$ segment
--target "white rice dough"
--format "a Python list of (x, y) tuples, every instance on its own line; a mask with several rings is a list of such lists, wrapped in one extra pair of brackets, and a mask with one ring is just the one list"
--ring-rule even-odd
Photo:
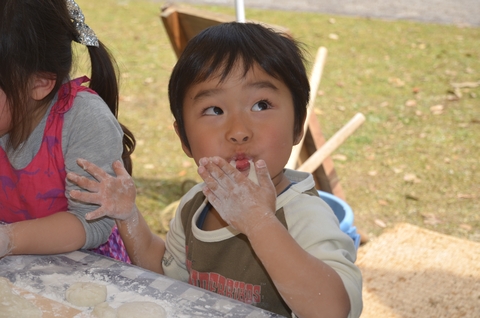
[[(252, 160), (247, 161), (249, 162), (250, 166), (248, 178), (252, 181), (258, 185), (258, 180), (254, 164)], [(234, 167), (236, 167), (236, 164), (235, 160), (233, 160), (229, 163)]]
[(250, 160), (249, 162), (250, 164), (250, 168), (248, 178), (256, 184), (258, 185), (259, 184), (255, 168), (253, 161)]
[(97, 283), (89, 282), (76, 282), (69, 287), (66, 291), (66, 300), (72, 304), (77, 306), (84, 307), (92, 307), (106, 301), (107, 294), (107, 290), (106, 286)]
[(167, 318), (167, 313), (163, 307), (153, 302), (145, 301), (135, 301), (133, 302), (126, 303), (120, 306), (117, 310), (117, 317), (120, 318)]
[(117, 318), (116, 309), (113, 308), (106, 302), (102, 302), (94, 307), (92, 314), (94, 317), (101, 318)]
[(23, 297), (14, 293), (13, 293), (9, 280), (3, 277), (0, 277), (0, 318), (9, 318), (13, 317), (18, 318), (33, 318), (42, 317), (42, 310), (34, 305), (29, 301)]

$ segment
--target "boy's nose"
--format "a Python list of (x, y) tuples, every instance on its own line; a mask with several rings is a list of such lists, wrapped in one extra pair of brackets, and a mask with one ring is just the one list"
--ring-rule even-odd
[(249, 138), (248, 136), (244, 136), (242, 139), (242, 136), (237, 136), (239, 137), (230, 137), (230, 140), (235, 143), (241, 143), (246, 142), (250, 139)]
[(234, 121), (230, 123), (230, 129), (228, 130), (227, 139), (232, 142), (234, 143), (241, 144), (246, 142), (250, 140), (251, 138), (251, 131), (245, 123), (237, 117)]

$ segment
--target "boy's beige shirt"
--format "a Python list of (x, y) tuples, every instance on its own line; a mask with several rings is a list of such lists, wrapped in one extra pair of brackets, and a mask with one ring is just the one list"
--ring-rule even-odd
[[(356, 252), (353, 241), (349, 236), (340, 230), (338, 219), (328, 205), (316, 195), (311, 195), (315, 185), (313, 178), (310, 174), (286, 169), (285, 174), (293, 184), (289, 189), (277, 197), (276, 210), (283, 210), (287, 227), (289, 232), (299, 245), (312, 255), (328, 264), (338, 273), (344, 284), (350, 299), (351, 307), (350, 318), (359, 317), (363, 308), (362, 295), (362, 278), (360, 270), (354, 263), (356, 259)], [(166, 251), (163, 264), (165, 275), (187, 282), (189, 278), (186, 263), (186, 238), (185, 231), (180, 213), (184, 210), (185, 205), (191, 201), (202, 189), (203, 182), (192, 188), (182, 199), (177, 210), (177, 215), (172, 219), (166, 241)], [(205, 242), (220, 242), (232, 238), (240, 233), (230, 227), (223, 228), (215, 231), (203, 231), (194, 225), (206, 203), (205, 201), (195, 210), (191, 230), (196, 239)]]

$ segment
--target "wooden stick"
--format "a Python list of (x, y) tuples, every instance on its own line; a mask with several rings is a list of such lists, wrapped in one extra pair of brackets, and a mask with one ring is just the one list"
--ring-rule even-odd
[(349, 136), (365, 121), (365, 117), (362, 113), (357, 113), (351, 120), (338, 131), (320, 148), (316, 151), (299, 167), (296, 170), (312, 173), (321, 165), (323, 161), (341, 145), (346, 139)]
[(307, 108), (307, 114), (306, 119), (304, 125), (304, 135), (299, 143), (293, 147), (289, 160), (285, 168), (296, 169), (298, 161), (299, 156), (303, 145), (304, 140), (308, 127), (309, 119), (313, 111), (317, 94), (318, 89), (322, 75), (326, 59), (327, 53), (327, 49), (324, 47), (320, 47), (317, 52), (317, 53), (313, 69), (309, 80), (310, 84), (310, 93), (309, 102)]

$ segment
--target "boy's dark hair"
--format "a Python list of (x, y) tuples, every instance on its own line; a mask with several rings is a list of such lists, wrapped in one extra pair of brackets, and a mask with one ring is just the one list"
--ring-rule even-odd
[[(1, 0), (0, 5), (0, 88), (5, 92), (13, 120), (9, 132), (9, 142), (7, 146), (17, 149), (30, 133), (33, 120), (38, 108), (47, 107), (54, 97), (63, 83), (68, 79), (72, 66), (72, 41), (78, 37), (78, 33), (70, 17), (65, 0)], [(106, 103), (114, 115), (118, 118), (118, 98), (117, 65), (106, 47), (99, 40), (99, 47), (87, 46), (90, 57), (91, 67), (91, 79), (89, 87), (95, 91)], [(32, 109), (28, 102), (30, 80), (35, 74), (56, 80), (54, 90)], [(127, 170), (131, 175), (132, 169), (132, 164), (130, 156), (135, 147), (135, 139), (132, 133), (120, 123), (124, 132), (122, 157)]]
[(259, 24), (230, 22), (221, 24), (205, 29), (189, 41), (173, 70), (169, 83), (169, 99), (171, 111), (177, 123), (181, 140), (188, 149), (191, 149), (186, 136), (183, 118), (183, 104), (187, 90), (193, 85), (205, 81), (211, 76), (220, 72), (220, 81), (224, 81), (237, 61), (243, 62), (245, 75), (256, 63), (271, 76), (284, 82), (289, 89), (293, 99), (295, 117), (294, 122), (294, 138), (302, 131), (309, 99), (310, 87), (304, 64), (304, 55), (299, 43), (285, 35), (276, 32)]

